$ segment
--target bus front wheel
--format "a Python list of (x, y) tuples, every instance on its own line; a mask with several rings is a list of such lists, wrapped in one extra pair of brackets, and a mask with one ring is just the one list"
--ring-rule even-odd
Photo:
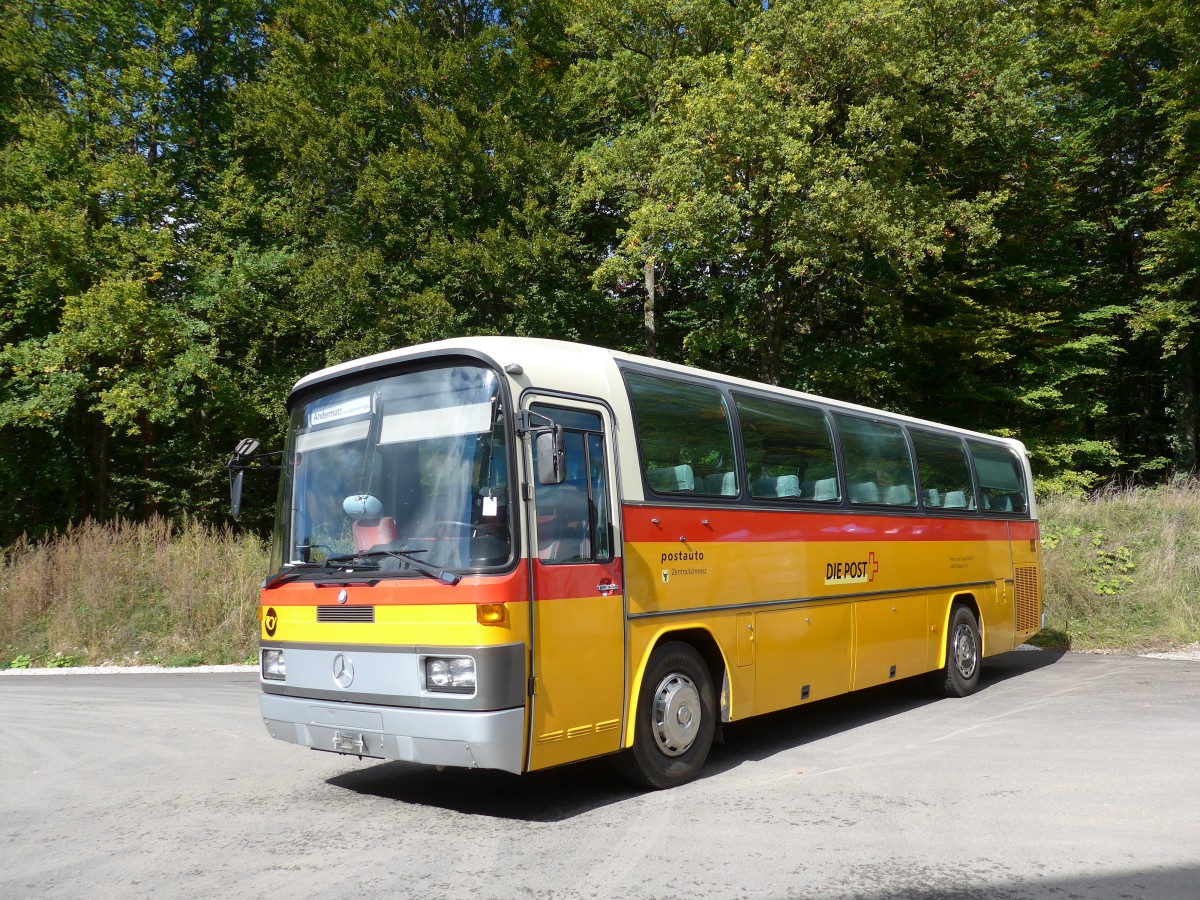
[(936, 693), (946, 696), (964, 697), (974, 692), (979, 682), (982, 650), (979, 625), (973, 612), (966, 605), (956, 605), (951, 613), (945, 665), (943, 669), (929, 673), (929, 683)]
[(687, 782), (696, 776), (705, 762), (714, 736), (716, 720), (716, 699), (711, 675), (705, 662), (691, 645), (680, 642), (670, 642), (656, 649), (645, 671), (636, 708), (634, 745), (617, 757), (617, 764), (622, 774), (639, 784), (656, 789), (668, 788)]

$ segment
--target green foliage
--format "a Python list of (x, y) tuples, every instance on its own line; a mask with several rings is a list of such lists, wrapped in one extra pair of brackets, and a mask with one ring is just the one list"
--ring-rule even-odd
[(1059, 496), (1043, 501), (1040, 509), (1043, 556), (1046, 576), (1045, 603), (1048, 625), (1076, 649), (1103, 647), (1130, 650), (1195, 640), (1200, 624), (1200, 483), (1186, 481), (1154, 489), (1107, 488), (1089, 497)]
[[(90, 518), (225, 518), (222, 463), (238, 437), (280, 445), (287, 389), (306, 371), (352, 357), (453, 334), (512, 333), (592, 341), (1024, 439), (1045, 493), (1084, 494), (1115, 475), (1155, 483), (1195, 469), (1200, 415), (1196, 389), (1200, 290), (1200, 15), (1188, 0), (944, 0), (783, 0), (769, 4), (699, 0), (359, 3), (324, 0), (237, 0), (217, 6), (173, 0), (23, 0), (0, 8), (0, 545)], [(249, 481), (246, 525), (265, 533), (274, 485)]]
[(210, 389), (226, 365), (209, 322), (192, 301), (197, 217), (209, 174), (220, 164), (219, 138), (229, 122), (225, 107), (230, 82), (252, 71), (258, 12), (246, 2), (228, 5), (218, 12), (179, 2), (149, 5), (118, 0), (71, 0), (54, 4), (32, 2), (6, 5), (0, 27), (0, 67), (15, 74), (20, 88), (1, 105), (4, 141), (0, 156), (0, 342), (0, 492), (19, 501), (0, 510), (0, 539), (9, 540), (27, 529), (37, 533), (83, 516), (146, 515), (160, 509), (208, 511), (213, 446), (203, 426), (216, 400)]
[[(25, 669), (30, 668), (33, 664), (33, 657), (27, 653), (15, 655), (5, 663), (4, 668), (19, 669)], [(10, 653), (14, 649), (10, 645), (9, 649)]]

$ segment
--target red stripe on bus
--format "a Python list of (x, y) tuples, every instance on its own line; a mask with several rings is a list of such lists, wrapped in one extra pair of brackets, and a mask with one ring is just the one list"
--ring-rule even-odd
[[(672, 507), (626, 506), (623, 511), (624, 537), (627, 542), (677, 542), (684, 537), (689, 543), (720, 542), (807, 542), (1008, 541), (1010, 521), (973, 518), (878, 515), (838, 512), (726, 509), (706, 507)], [(1014, 522), (1032, 536), (1037, 527), (1035, 522)]]
[(1037, 521), (1023, 521), (1019, 522), (1010, 522), (1012, 540), (1038, 540), (1040, 537), (1039, 524)]
[(535, 563), (535, 595), (538, 600), (566, 599), (598, 596), (600, 583), (621, 584), (621, 560), (618, 558), (608, 563), (569, 563), (548, 565), (539, 561)]

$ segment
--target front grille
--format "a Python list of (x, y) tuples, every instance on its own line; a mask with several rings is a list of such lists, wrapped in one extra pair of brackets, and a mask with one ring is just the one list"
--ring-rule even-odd
[(375, 606), (317, 606), (317, 623), (375, 623)]
[(1015, 568), (1016, 628), (1017, 632), (1036, 631), (1040, 626), (1040, 602), (1037, 570), (1036, 566), (1019, 566)]

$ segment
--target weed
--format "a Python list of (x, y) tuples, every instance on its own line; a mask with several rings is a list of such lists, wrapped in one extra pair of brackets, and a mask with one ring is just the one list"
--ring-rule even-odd
[(1200, 636), (1200, 481), (1187, 481), (1157, 488), (1103, 490), (1089, 498), (1057, 496), (1043, 502), (1040, 513), (1045, 581), (1044, 602), (1049, 627), (1076, 649), (1107, 648), (1129, 650), (1194, 641)]
[(1038, 633), (1028, 642), (1033, 645), (1045, 649), (1059, 649), (1066, 650), (1071, 648), (1070, 638), (1066, 631), (1050, 627), (1047, 627)]
[(56, 667), (89, 661), (130, 660), (141, 663), (183, 657), (212, 662), (234, 662), (250, 656), (257, 642), (257, 586), (267, 565), (267, 550), (260, 539), (188, 520), (176, 523), (157, 518), (143, 522), (85, 523), (37, 543), (23, 539), (0, 552), (0, 642), (10, 645), (10, 652), (27, 667), (37, 660)]

